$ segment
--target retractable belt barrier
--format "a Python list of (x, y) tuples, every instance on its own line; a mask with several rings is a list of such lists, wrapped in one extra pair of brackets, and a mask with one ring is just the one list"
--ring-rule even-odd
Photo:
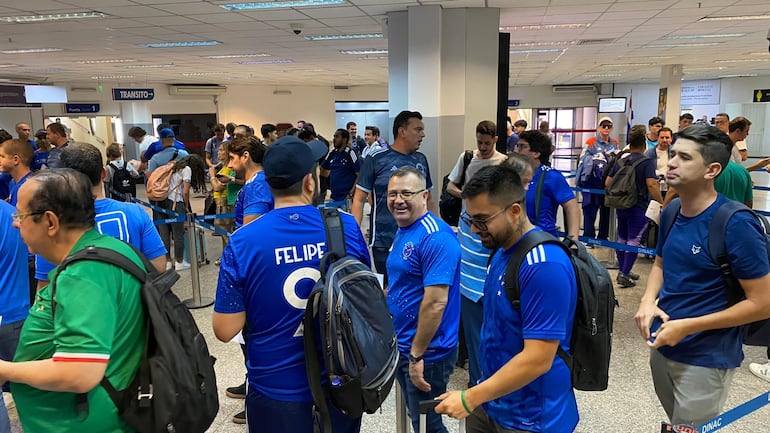
[(711, 433), (717, 431), (767, 405), (770, 403), (770, 392), (766, 392), (722, 414), (696, 426), (679, 424), (675, 425), (663, 422), (661, 426), (661, 433)]

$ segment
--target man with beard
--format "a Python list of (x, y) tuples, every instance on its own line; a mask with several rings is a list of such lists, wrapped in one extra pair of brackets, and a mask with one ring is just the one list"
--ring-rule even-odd
[[(268, 148), (263, 158), (264, 176), (275, 199), (275, 209), (234, 233), (223, 253), (213, 317), (213, 330), (220, 341), (230, 341), (244, 326), (249, 355), (248, 370), (247, 418), (250, 432), (288, 432), (313, 433), (313, 402), (306, 373), (302, 321), (308, 296), (320, 274), (319, 270), (320, 260), (326, 250), (326, 234), (321, 214), (314, 206), (319, 200), (318, 161), (326, 155), (327, 147), (319, 141), (304, 142), (295, 136), (280, 138)], [(341, 213), (348, 253), (366, 264), (370, 263), (368, 249), (354, 218), (350, 214)], [(355, 433), (359, 431), (361, 418), (348, 418), (329, 404), (334, 433)]]
[(331, 192), (331, 201), (328, 206), (343, 208), (348, 211), (346, 200), (353, 195), (355, 182), (361, 165), (361, 159), (358, 154), (351, 146), (349, 142), (350, 135), (348, 131), (344, 129), (337, 129), (333, 137), (333, 148), (321, 164), (321, 168), (320, 173), (322, 177), (328, 178)]
[(570, 369), (556, 353), (561, 346), (568, 354), (577, 297), (576, 278), (571, 260), (559, 246), (546, 244), (532, 248), (517, 271), (520, 290), (520, 311), (515, 311), (506, 293), (505, 276), (509, 260), (522, 239), (538, 229), (528, 219), (525, 204), (525, 190), (515, 169), (506, 163), (495, 166), (482, 168), (465, 185), (462, 195), (466, 205), (466, 212), (462, 217), (479, 236), (483, 245), (494, 251), (499, 249), (491, 261), (484, 288), (484, 314), (480, 343), (480, 356), (482, 376), (478, 384), (464, 391), (453, 391), (437, 397), (442, 401), (435, 410), (458, 419), (469, 417), (466, 427), (467, 432), (572, 432), (578, 423), (577, 405), (571, 384)]

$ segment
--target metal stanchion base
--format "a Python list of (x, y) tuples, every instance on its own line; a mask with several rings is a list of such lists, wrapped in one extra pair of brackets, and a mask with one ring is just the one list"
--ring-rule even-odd
[(183, 302), (185, 306), (189, 309), (196, 309), (205, 308), (211, 306), (214, 302), (214, 298), (202, 297), (201, 296), (200, 301), (197, 305), (193, 298), (185, 299)]

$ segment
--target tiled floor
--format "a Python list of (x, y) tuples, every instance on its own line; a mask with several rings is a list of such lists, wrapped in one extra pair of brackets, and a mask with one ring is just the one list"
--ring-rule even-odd
[[(613, 432), (652, 433), (660, 431), (660, 423), (665, 417), (653, 390), (648, 365), (648, 351), (633, 322), (633, 316), (644, 288), (651, 261), (641, 257), (633, 270), (642, 276), (636, 288), (616, 289), (620, 305), (617, 310), (609, 390), (602, 392), (577, 392), (581, 420), (577, 431), (583, 433)], [(226, 387), (237, 385), (243, 381), (245, 371), (240, 348), (235, 344), (225, 344), (216, 340), (211, 329), (211, 307), (191, 311), (209, 343), (210, 350), (218, 359), (216, 366), (220, 396), (220, 413), (209, 431), (215, 433), (245, 432), (247, 427), (231, 423), (231, 415), (243, 409), (243, 401), (227, 398), (224, 393)], [(731, 408), (769, 390), (770, 384), (755, 377), (748, 371), (748, 362), (766, 362), (765, 350), (761, 348), (745, 347), (745, 363), (736, 373), (726, 405)], [(364, 416), (362, 432), (373, 433), (396, 433), (395, 401), (391, 394), (380, 413)], [(218, 269), (213, 263), (221, 251), (220, 239), (209, 236), (207, 241), (211, 264), (200, 267), (200, 279), (203, 296), (214, 297)], [(735, 433), (770, 432), (770, 405), (722, 430)], [(182, 300), (191, 296), (191, 274), (185, 270), (175, 289)], [(451, 387), (459, 390), (467, 381), (467, 372), (458, 368), (453, 375)], [(755, 209), (770, 209), (766, 194), (759, 192), (755, 198)], [(611, 250), (599, 248), (592, 251), (601, 261), (610, 258)], [(761, 173), (753, 175), (757, 185), (768, 185), (768, 174)], [(21, 432), (14, 409), (10, 409), (15, 432)], [(457, 431), (457, 422), (446, 420), (450, 431)], [(195, 209), (202, 209), (202, 199), (195, 199)]]

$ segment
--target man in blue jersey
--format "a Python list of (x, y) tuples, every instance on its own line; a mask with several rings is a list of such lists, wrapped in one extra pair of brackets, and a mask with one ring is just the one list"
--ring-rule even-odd
[[(714, 181), (728, 163), (732, 144), (728, 136), (712, 126), (696, 124), (681, 130), (665, 175), (667, 184), (676, 188), (680, 198), (681, 209), (669, 231), (662, 226), (655, 260), (635, 320), (642, 336), (651, 350), (650, 365), (656, 393), (671, 422), (698, 425), (720, 413), (736, 368), (740, 366), (743, 359), (741, 325), (767, 318), (770, 314), (770, 267), (767, 262), (764, 229), (750, 213), (738, 212), (730, 220), (724, 237), (728, 263), (745, 294), (746, 299), (730, 305), (726, 285), (719, 266), (712, 261), (708, 248), (709, 225), (717, 209), (729, 200), (715, 191)], [(673, 207), (666, 207), (661, 220), (666, 220), (666, 212), (672, 212)]]
[[(478, 236), (472, 233), (470, 226), (460, 221), (458, 225), (459, 233), (459, 239), (462, 249), (460, 278), (462, 330), (464, 334), (469, 363), (469, 386), (474, 385), (480, 377), (480, 368), (478, 358), (479, 337), (483, 316), (483, 287), (490, 251), (482, 245)], [(464, 151), (459, 157), (448, 177), (447, 193), (457, 197), (461, 197), (463, 181), (467, 182), (480, 169), (487, 166), (500, 164), (507, 156), (495, 150), (497, 139), (496, 125), (493, 121), (486, 120), (479, 123), (476, 128), (476, 143), (477, 149), (463, 174)]]
[(9, 184), (9, 195), (6, 200), (13, 206), (17, 204), (18, 191), (32, 172), (30, 168), (30, 163), (33, 157), (34, 152), (25, 141), (18, 139), (14, 139), (0, 143), (0, 171), (10, 174), (12, 178)]
[[(159, 273), (166, 270), (166, 249), (149, 215), (140, 205), (106, 198), (104, 192), (103, 183), (106, 173), (101, 152), (93, 145), (86, 143), (76, 143), (68, 146), (62, 153), (60, 168), (71, 168), (86, 175), (92, 184), (92, 190), (95, 200), (95, 229), (103, 234), (109, 235), (124, 241), (136, 247), (149, 259)], [(50, 271), (54, 269), (55, 265), (45, 260), (41, 255), (37, 255), (35, 276), (38, 280), (37, 287), (41, 288), (48, 284)]]
[(350, 145), (349, 140), (350, 136), (348, 131), (344, 129), (337, 129), (333, 137), (333, 149), (321, 164), (321, 177), (328, 177), (331, 193), (331, 201), (330, 206), (345, 208), (347, 210), (346, 199), (353, 194), (355, 182), (361, 166), (361, 159), (357, 153)]
[[(326, 251), (326, 236), (321, 214), (314, 206), (319, 199), (318, 161), (326, 155), (327, 147), (318, 140), (307, 143), (290, 135), (278, 140), (269, 147), (262, 161), (266, 178), (275, 199), (275, 209), (233, 233), (223, 253), (212, 323), (215, 334), (222, 341), (229, 341), (245, 327), (248, 331), (246, 338), (249, 354), (248, 371), (247, 418), (250, 432), (282, 432), (313, 433), (313, 404), (305, 367), (302, 321), (308, 296), (320, 274), (320, 259)], [(341, 213), (348, 253), (365, 263), (369, 263), (368, 249), (354, 218), (348, 214)], [(348, 418), (330, 406), (334, 433), (359, 432), (360, 419)]]
[(235, 171), (238, 178), (245, 179), (245, 184), (239, 192), (235, 205), (235, 230), (251, 222), (269, 211), (273, 208), (273, 198), (265, 178), (265, 174), (262, 167), (262, 161), (267, 147), (252, 135), (246, 136), (237, 135), (230, 143), (228, 150), (230, 158), (228, 166)]
[(533, 226), (525, 212), (525, 192), (520, 178), (513, 167), (503, 164), (482, 169), (464, 186), (463, 193), (467, 212), (462, 216), (479, 236), (484, 246), (496, 252), (490, 265), (484, 288), (484, 318), (481, 332), (480, 355), (483, 376), (478, 384), (465, 391), (446, 393), (439, 397), (442, 402), (435, 410), (459, 419), (469, 417), (466, 428), (469, 433), (492, 432), (520, 432), (565, 433), (573, 432), (578, 422), (578, 411), (571, 383), (570, 369), (557, 354), (559, 346), (568, 353), (577, 299), (577, 283), (571, 260), (561, 248), (555, 245), (542, 245), (530, 250), (518, 271), (520, 290), (520, 310), (514, 309), (506, 293), (504, 282), (508, 263), (520, 240), (539, 228)]
[[(452, 229), (429, 210), (427, 205), (429, 193), (426, 188), (426, 179), (418, 168), (406, 166), (393, 171), (387, 189), (387, 205), (398, 226), (386, 266), (390, 280), (387, 296), (388, 305), (393, 318), (400, 356), (396, 377), (404, 394), (408, 413), (415, 431), (418, 431), (419, 401), (433, 399), (444, 392), (458, 356), (458, 332), (460, 308), (459, 279), (460, 245)], [(443, 433), (447, 431), (438, 414), (428, 413), (428, 433)]]
[[(28, 250), (21, 237), (19, 230), (12, 227), (14, 220), (23, 217), (15, 214), (14, 207), (0, 200), (0, 267), (3, 271), (0, 275), (0, 316), (3, 320), (0, 324), (0, 360), (7, 361), (12, 361), (18, 344), (20, 332), (30, 306), (29, 299)], [(11, 427), (5, 404), (0, 398), (0, 433), (11, 433)], [(25, 142), (21, 141), (22, 145), (28, 147)]]
[[(181, 142), (176, 140), (174, 130), (167, 124), (160, 123), (156, 129), (159, 135), (160, 140), (153, 142), (149, 146), (141, 155), (141, 160), (143, 164), (147, 164), (151, 160), (154, 155), (158, 153), (166, 147), (168, 146), (163, 143), (164, 134), (168, 138), (174, 138), (173, 142), (173, 147), (181, 151), (186, 151), (186, 146)], [(167, 128), (170, 132), (161, 133), (161, 131), (166, 130)]]
[[(526, 211), (531, 222), (545, 231), (558, 237), (556, 226), (558, 206), (562, 206), (565, 216), (565, 233), (574, 239), (578, 238), (580, 222), (580, 211), (574, 194), (563, 175), (558, 171), (550, 168), (547, 163), (552, 151), (551, 142), (548, 136), (537, 130), (530, 130), (521, 132), (516, 148), (517, 152), (528, 156), (533, 159), (534, 175), (526, 194)], [(538, 185), (542, 178), (543, 185), (538, 207)]]
[[(375, 267), (378, 272), (386, 273), (385, 263), (398, 225), (387, 208), (387, 189), (391, 174), (400, 167), (409, 166), (417, 168), (426, 178), (427, 203), (428, 209), (435, 212), (436, 206), (431, 194), (432, 182), (426, 157), (418, 151), (425, 134), (421, 113), (412, 111), (402, 111), (395, 118), (393, 124), (394, 143), (386, 149), (373, 152), (364, 161), (356, 185), (351, 211), (360, 225), (363, 218), (363, 207), (370, 193), (374, 198), (370, 222), (370, 244)], [(385, 280), (387, 285), (387, 274)]]

